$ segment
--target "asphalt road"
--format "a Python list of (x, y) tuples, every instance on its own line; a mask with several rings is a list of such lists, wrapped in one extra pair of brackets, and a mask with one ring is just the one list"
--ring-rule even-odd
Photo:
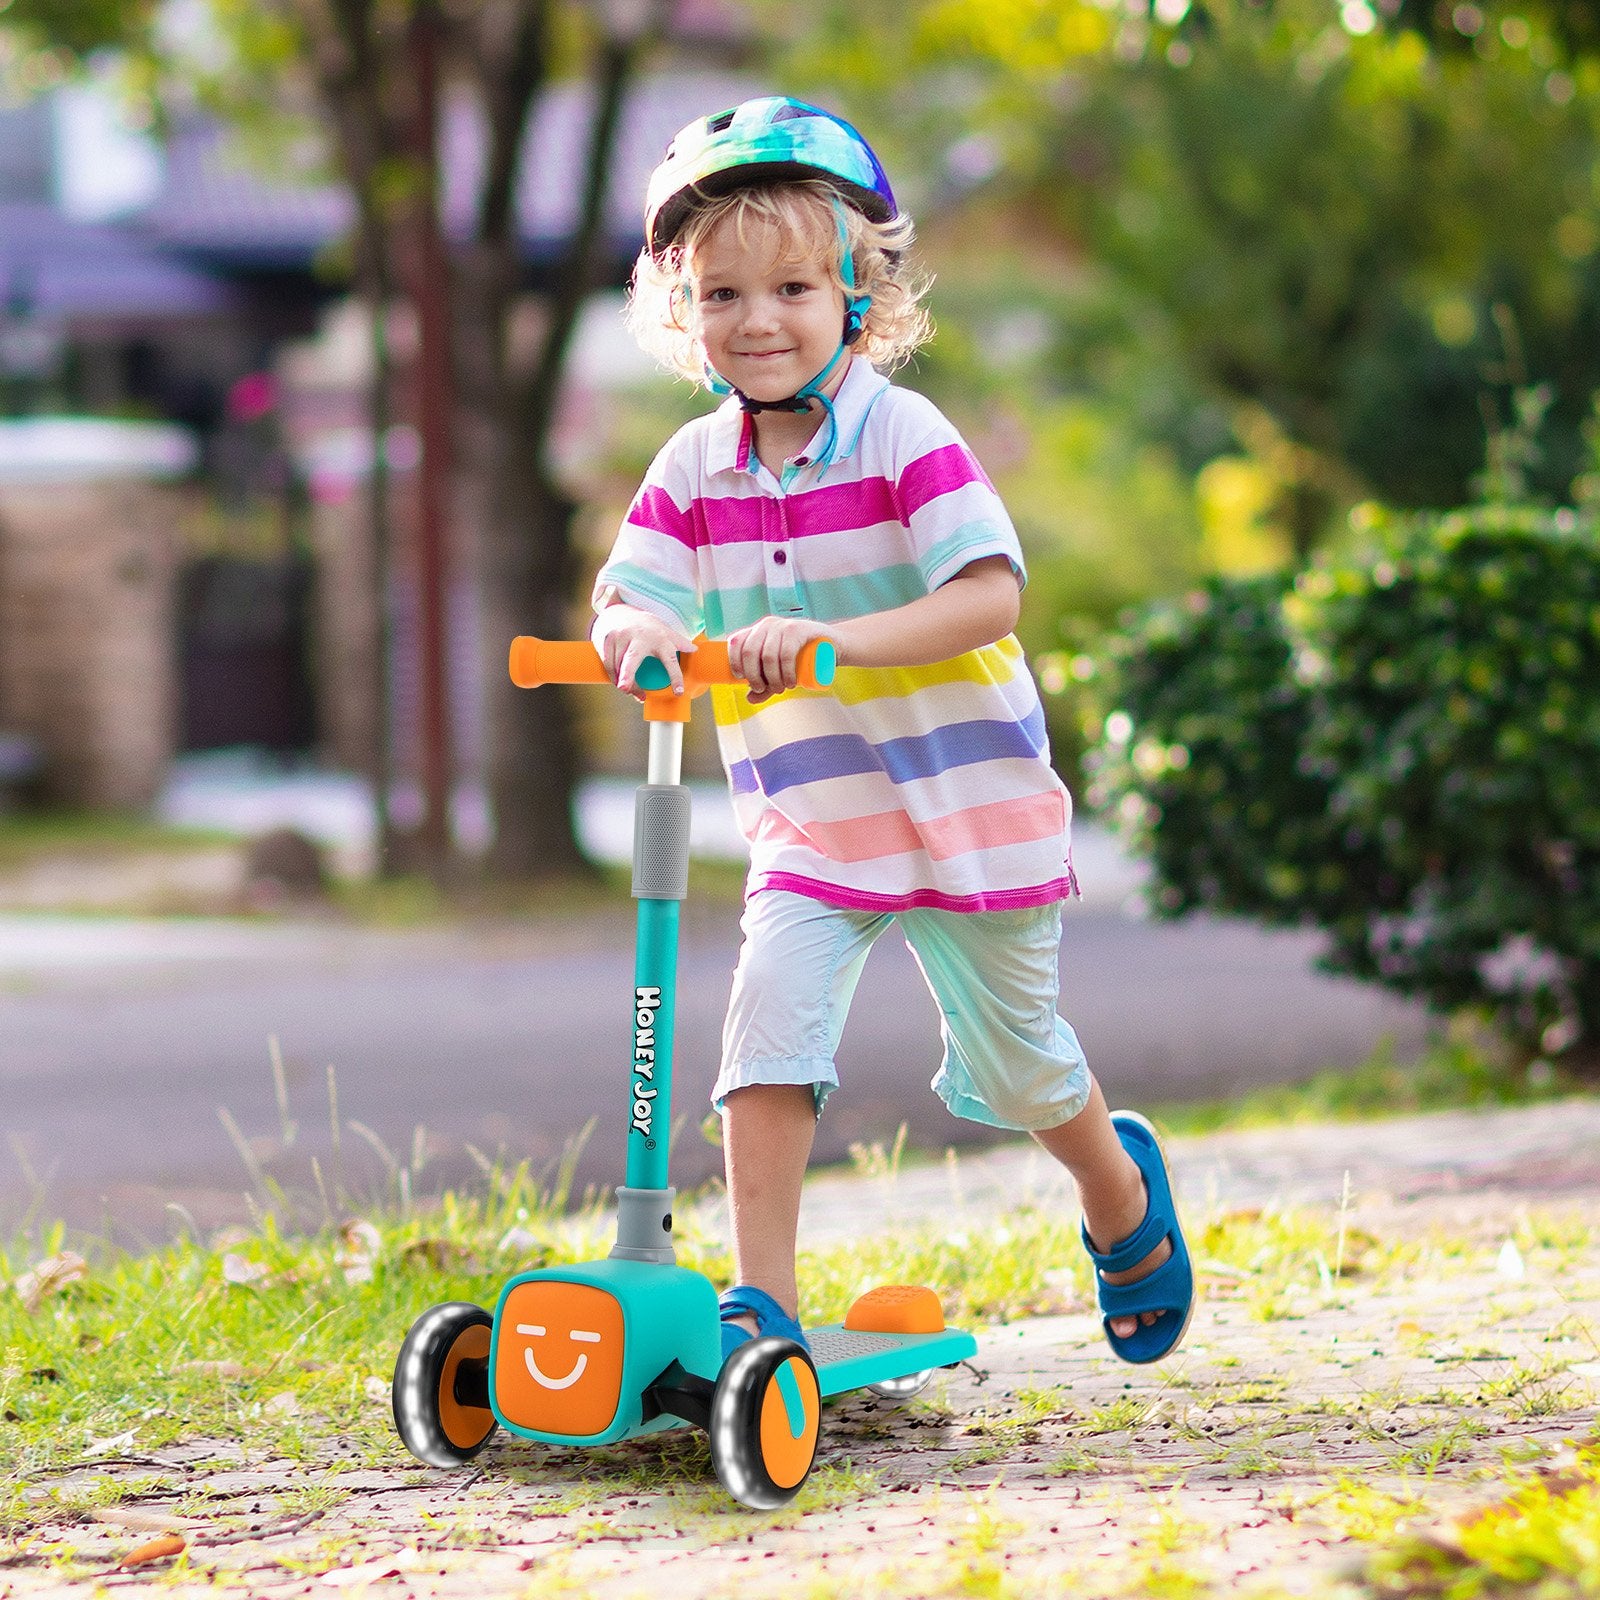
[[(418, 1193), (473, 1177), (472, 1147), (552, 1170), (592, 1118), (597, 1126), (577, 1159), (577, 1188), (620, 1182), (633, 968), (627, 915), (568, 934), (547, 930), (385, 935), (312, 926), (0, 920), (0, 1229), (0, 1238), (41, 1217), (130, 1243), (166, 1235), (186, 1211), (204, 1229), (244, 1217), (255, 1178), (218, 1112), (227, 1110), (263, 1173), (297, 1196), (315, 1196), (310, 1159), (358, 1205), (390, 1176), (361, 1123), (406, 1167), (423, 1148)], [(1215, 920), (1168, 925), (1075, 905), (1066, 913), (1062, 1003), (1113, 1103), (1141, 1105), (1280, 1081), (1362, 1059), (1385, 1034), (1405, 1053), (1424, 1037), (1421, 1014), (1374, 991), (1313, 974), (1314, 939)], [(839, 1056), (842, 1082), (819, 1131), (818, 1159), (840, 1159), (854, 1140), (891, 1140), (903, 1120), (915, 1146), (981, 1143), (985, 1131), (952, 1118), (927, 1086), (939, 1060), (937, 1016), (902, 940), (891, 930), (870, 959)], [(698, 913), (687, 930), (680, 968), (674, 1181), (694, 1185), (719, 1170), (721, 1156), (700, 1134), (738, 935), (734, 909)], [(295, 1138), (285, 1146), (268, 1039), (279, 1041)], [(342, 1130), (337, 1158), (330, 1129), (329, 1066)]]

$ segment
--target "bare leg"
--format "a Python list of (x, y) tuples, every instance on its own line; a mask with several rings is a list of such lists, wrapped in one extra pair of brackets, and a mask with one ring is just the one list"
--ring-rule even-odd
[[(816, 1128), (815, 1095), (810, 1085), (756, 1084), (733, 1090), (726, 1097), (723, 1113), (724, 1149), (737, 1281), (761, 1288), (794, 1316), (799, 1311), (795, 1258), (800, 1196)], [(753, 1318), (741, 1317), (737, 1322), (755, 1334)]]
[[(1036, 1141), (1071, 1172), (1079, 1190), (1086, 1228), (1096, 1248), (1102, 1253), (1129, 1237), (1144, 1220), (1148, 1199), (1142, 1174), (1117, 1137), (1098, 1081), (1092, 1081), (1089, 1101), (1079, 1115), (1054, 1128), (1034, 1132)], [(1120, 1285), (1139, 1281), (1171, 1256), (1171, 1245), (1164, 1240), (1145, 1259), (1129, 1271), (1103, 1274), (1105, 1282)], [(1147, 1325), (1157, 1320), (1155, 1312), (1138, 1317), (1111, 1318), (1110, 1329), (1120, 1338), (1133, 1333), (1141, 1321)]]

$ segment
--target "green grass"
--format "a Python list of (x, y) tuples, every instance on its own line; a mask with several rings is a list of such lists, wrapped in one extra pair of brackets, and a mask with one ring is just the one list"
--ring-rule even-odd
[[(492, 1169), (479, 1194), (452, 1194), (423, 1212), (392, 1208), (367, 1214), (377, 1242), (371, 1278), (349, 1274), (358, 1239), (348, 1228), (293, 1235), (267, 1214), (249, 1231), (142, 1256), (96, 1251), (86, 1275), (45, 1298), (31, 1315), (15, 1291), (0, 1290), (0, 1541), (63, 1540), (64, 1528), (122, 1501), (157, 1501), (229, 1529), (245, 1507), (209, 1493), (203, 1477), (180, 1480), (156, 1458), (184, 1438), (225, 1441), (254, 1459), (292, 1464), (286, 1486), (268, 1495), (278, 1520), (337, 1512), (350, 1492), (338, 1474), (401, 1460), (388, 1407), (388, 1378), (400, 1337), (419, 1310), (442, 1299), (490, 1302), (510, 1272), (531, 1265), (589, 1259), (608, 1244), (608, 1218), (593, 1206), (571, 1210), (560, 1179), (542, 1186), (525, 1167)], [(1073, 1399), (1072, 1387), (980, 1389), (976, 1408), (915, 1403), (969, 1448), (945, 1455), (941, 1475), (979, 1469), (998, 1484), (1027, 1455), (1048, 1479), (1072, 1478), (1082, 1494), (1105, 1480), (1109, 1517), (1128, 1494), (1101, 1474), (1134, 1472), (1146, 1442), (1167, 1436), (1163, 1481), (1186, 1475), (1173, 1438), (1214, 1476), (1266, 1486), (1288, 1469), (1303, 1473), (1332, 1417), (1394, 1421), (1370, 1432), (1389, 1470), (1315, 1489), (1302, 1505), (1351, 1541), (1341, 1582), (1302, 1591), (1318, 1600), (1559, 1600), (1599, 1592), (1600, 1452), (1495, 1454), (1488, 1436), (1534, 1403), (1582, 1408), (1584, 1394), (1565, 1395), (1557, 1362), (1528, 1361), (1479, 1377), (1456, 1402), (1384, 1389), (1364, 1393), (1348, 1410), (1266, 1372), (1243, 1373), (1223, 1354), (1186, 1372), (1163, 1373), (1161, 1391)], [(519, 1517), (563, 1518), (562, 1547), (651, 1536), (652, 1522), (620, 1526), (600, 1512), (613, 1495), (667, 1494), (661, 1525), (714, 1545), (784, 1529), (896, 1487), (858, 1464), (850, 1442), (909, 1414), (841, 1410), (843, 1454), (823, 1465), (794, 1505), (757, 1521), (731, 1507), (711, 1481), (706, 1440), (687, 1430), (590, 1451), (509, 1454), (492, 1469), (522, 1492)], [(898, 1240), (806, 1251), (800, 1264), (810, 1311), (836, 1316), (863, 1282), (927, 1276), (944, 1290), (953, 1321), (1026, 1316), (1053, 1303), (1064, 1267), (1079, 1292), (1088, 1286), (1080, 1249), (1062, 1220), (1019, 1209), (988, 1230), (909, 1229)], [(1267, 1286), (1230, 1279), (1213, 1291), (1247, 1298), (1295, 1282), (1324, 1293), (1318, 1261), (1326, 1261), (1340, 1220), (1332, 1209), (1240, 1211), (1212, 1220), (1202, 1250)], [(1220, 1600), (1226, 1589), (1198, 1571), (1186, 1552), (1205, 1543), (1207, 1530), (1190, 1519), (1179, 1490), (1140, 1499), (1116, 1567), (1092, 1560), (1082, 1575), (1088, 1594)], [(918, 1556), (900, 1593), (1010, 1597), (1039, 1592), (1036, 1576), (1010, 1570), (1011, 1508), (983, 1490), (934, 1484), (934, 1493), (962, 1496), (960, 1519), (937, 1562)], [(1432, 1236), (1365, 1239), (1349, 1246), (1363, 1284), (1437, 1270), (1456, 1253), (1482, 1262), (1482, 1243)], [(1534, 1213), (1518, 1218), (1514, 1237), (1541, 1281), (1560, 1282), (1562, 1264), (1594, 1252), (1594, 1227)], [(431, 1533), (452, 1551), (504, 1542), (489, 1509), (462, 1503)], [(1480, 1476), (1483, 1509), (1445, 1527), (1428, 1501), (1437, 1474)], [(679, 1243), (683, 1262), (726, 1282), (730, 1262), (685, 1206)], [(0, 1251), (0, 1282), (11, 1284), (49, 1250), (60, 1249), (60, 1230), (21, 1251)], [(1593, 1343), (1592, 1328), (1574, 1312), (1552, 1332)], [(1458, 1329), (1448, 1337), (1469, 1347), (1479, 1329)], [(58, 1545), (34, 1543), (35, 1566)]]
[[(17, 1463), (8, 1474), (58, 1470), (131, 1431), (137, 1452), (186, 1436), (249, 1437), (291, 1455), (315, 1456), (319, 1440), (342, 1434), (373, 1459), (390, 1457), (393, 1443), (387, 1408), (368, 1393), (386, 1386), (400, 1336), (422, 1307), (454, 1297), (492, 1304), (506, 1275), (522, 1267), (580, 1261), (605, 1252), (607, 1222), (595, 1203), (572, 1209), (568, 1180), (485, 1163), (482, 1186), (415, 1209), (403, 1180), (364, 1211), (379, 1240), (369, 1281), (350, 1281), (352, 1241), (336, 1227), (297, 1231), (283, 1218), (308, 1215), (267, 1181), (260, 1186), (258, 1226), (229, 1240), (183, 1240), (143, 1257), (90, 1246), (90, 1272), (27, 1314), (17, 1293), (0, 1291), (0, 1459)], [(1002, 1322), (1084, 1304), (1091, 1286), (1072, 1216), (1022, 1207), (982, 1230), (931, 1222), (802, 1254), (803, 1315), (814, 1322), (838, 1319), (862, 1289), (885, 1280), (939, 1284), (956, 1325)], [(1479, 1246), (1430, 1236), (1379, 1240), (1327, 1210), (1266, 1207), (1215, 1216), (1191, 1241), (1214, 1298), (1241, 1301), (1250, 1314), (1268, 1322), (1337, 1302), (1352, 1280), (1376, 1284), (1421, 1268), (1436, 1271)], [(1577, 1220), (1523, 1215), (1511, 1235), (1532, 1266), (1554, 1271), (1593, 1248), (1592, 1230)], [(1517, 1369), (1497, 1376), (1481, 1398), (1517, 1415), (1536, 1416), (1565, 1402), (1553, 1375)], [(732, 1274), (727, 1249), (682, 1206), (679, 1257), (722, 1285)], [(0, 1248), (0, 1284), (9, 1284), (69, 1242), (60, 1226)], [(1258, 1376), (1227, 1398), (1273, 1406), (1281, 1398), (1274, 1384)], [(858, 1151), (862, 1169), (893, 1168), (904, 1151)], [(350, 1216), (349, 1198), (336, 1195), (319, 1208), (329, 1218)], [(1031, 1403), (1006, 1433), (1042, 1415)], [(1438, 1454), (1450, 1460), (1465, 1442), (1459, 1433)], [(1095, 1419), (1098, 1432), (1120, 1424), (1109, 1415)]]
[[(443, 886), (421, 872), (408, 872), (385, 878), (335, 878), (328, 887), (328, 902), (340, 916), (359, 926), (387, 930), (409, 930), (457, 926), (535, 923), (562, 928), (571, 940), (602, 931), (607, 938), (628, 941), (635, 913), (630, 867), (602, 864), (587, 872), (529, 882), (503, 883), (471, 861), (460, 864), (455, 882)], [(683, 914), (686, 929), (703, 919), (730, 922), (743, 897), (744, 864), (696, 859), (690, 862), (688, 895)], [(303, 914), (304, 906), (289, 905), (290, 914)]]
[(1493, 1597), (1527, 1596), (1531, 1600), (1557, 1600), (1600, 1592), (1600, 1447), (1592, 1443), (1561, 1462), (1512, 1469), (1492, 1500), (1450, 1523), (1426, 1524), (1419, 1515), (1426, 1503), (1410, 1496), (1387, 1496), (1349, 1485), (1333, 1506), (1347, 1533), (1376, 1546), (1362, 1565), (1360, 1589), (1369, 1596), (1405, 1596), (1409, 1600), (1489, 1600)]
[(172, 827), (141, 815), (29, 809), (0, 813), (0, 872), (23, 870), (44, 858), (62, 855), (108, 857), (131, 852), (181, 852), (233, 842), (228, 836), (202, 829)]
[(1330, 1069), (1300, 1083), (1270, 1086), (1219, 1100), (1157, 1105), (1150, 1113), (1166, 1131), (1182, 1135), (1267, 1126), (1335, 1121), (1379, 1120), (1412, 1113), (1531, 1104), (1562, 1098), (1592, 1088), (1546, 1060), (1523, 1062), (1495, 1041), (1459, 1024), (1437, 1037), (1416, 1061), (1398, 1061), (1391, 1041), (1383, 1041), (1364, 1062), (1350, 1068)]
[[(61, 1228), (0, 1249), (0, 1537), (16, 1540), (161, 1491), (197, 1516), (232, 1514), (164, 1473), (156, 1455), (186, 1438), (234, 1441), (254, 1458), (300, 1463), (305, 1473), (276, 1503), (279, 1516), (319, 1513), (342, 1502), (330, 1467), (395, 1466), (399, 1453), (388, 1405), (388, 1379), (404, 1329), (425, 1306), (456, 1298), (492, 1305), (505, 1278), (519, 1268), (591, 1259), (609, 1246), (609, 1220), (595, 1203), (571, 1206), (569, 1164), (552, 1178), (487, 1163), (480, 1186), (415, 1208), (399, 1184), (362, 1212), (377, 1239), (370, 1278), (351, 1273), (361, 1240), (339, 1226), (294, 1231), (283, 1196), (262, 1185), (257, 1225), (216, 1240), (183, 1239), (145, 1256), (85, 1246), (89, 1271), (28, 1311), (10, 1285), (69, 1242)], [(1144, 1441), (1166, 1433), (1188, 1445), (1194, 1464), (1255, 1484), (1315, 1460), (1315, 1438), (1334, 1418), (1355, 1418), (1392, 1473), (1387, 1484), (1353, 1480), (1315, 1497), (1318, 1515), (1346, 1533), (1356, 1554), (1332, 1600), (1484, 1600), (1507, 1594), (1542, 1600), (1600, 1592), (1593, 1527), (1600, 1524), (1600, 1449), (1552, 1471), (1548, 1458), (1492, 1457), (1491, 1430), (1589, 1404), (1555, 1357), (1482, 1366), (1456, 1395), (1364, 1391), (1359, 1402), (1324, 1402), (1217, 1349), (1205, 1369), (1165, 1374), (1161, 1393), (1073, 1401), (1066, 1388), (981, 1391), (977, 1412), (948, 1420), (970, 1434), (945, 1470), (998, 1473), (1028, 1450), (1051, 1478), (1131, 1470)], [(936, 1222), (801, 1253), (806, 1318), (832, 1321), (872, 1282), (933, 1282), (958, 1326), (999, 1322), (1084, 1305), (1090, 1282), (1072, 1218), (1020, 1207), (980, 1228)], [(1332, 1306), (1366, 1288), (1483, 1265), (1485, 1241), (1436, 1232), (1381, 1237), (1354, 1227), (1340, 1209), (1267, 1206), (1213, 1215), (1191, 1237), (1212, 1297), (1269, 1322)], [(529, 1516), (579, 1515), (611, 1494), (670, 1491), (673, 1518), (691, 1520), (697, 1535), (739, 1537), (749, 1525), (711, 1485), (705, 1439), (686, 1430), (586, 1454), (580, 1483), (559, 1452), (535, 1467), (508, 1458), (496, 1472), (529, 1485)], [(1195, 1600), (1222, 1592), (1186, 1567), (1179, 1548), (1196, 1534), (1174, 1511), (1130, 1532), (1126, 1567), (1088, 1574), (1095, 1592)], [(1585, 1218), (1521, 1211), (1506, 1224), (1534, 1282), (1553, 1283), (1595, 1251), (1595, 1229)], [(999, 1560), (981, 1503), (975, 1520), (919, 1593), (1011, 1596), (1032, 1591)], [(827, 1466), (772, 1527), (879, 1492), (877, 1478), (846, 1460)], [(1484, 1354), (1496, 1307), (1484, 1305), (1468, 1329), (1412, 1329), (1409, 1337), (1448, 1374)], [(1446, 1528), (1428, 1526), (1428, 1487), (1439, 1474), (1484, 1473), (1484, 1510)], [(680, 1207), (679, 1259), (723, 1284), (732, 1272), (726, 1248), (688, 1203)], [(1233, 1117), (1326, 1115), (1322, 1089), (1249, 1097)], [(903, 1142), (856, 1152), (863, 1173), (891, 1173), (905, 1155)], [(1592, 1326), (1574, 1311), (1552, 1333), (1599, 1349)], [(1355, 1074), (1390, 1086), (1407, 1071), (1383, 1056)], [(1444, 1095), (1440, 1066), (1423, 1063), (1417, 1097)], [(1371, 1115), (1377, 1098), (1368, 1089), (1340, 1100), (1349, 1115)], [(619, 1536), (599, 1519), (574, 1529), (571, 1543)], [(875, 1415), (857, 1429), (863, 1443), (894, 1422)], [(326, 1215), (349, 1217), (349, 1199), (333, 1196)], [(1468, 1105), (1484, 1075), (1463, 1073)]]
[[(45, 1297), (31, 1315), (16, 1290), (0, 1293), (0, 1532), (15, 1531), (41, 1513), (19, 1487), (104, 1458), (144, 1455), (187, 1437), (233, 1438), (292, 1460), (319, 1461), (334, 1437), (353, 1449), (356, 1462), (393, 1462), (395, 1448), (386, 1385), (403, 1331), (424, 1307), (451, 1298), (492, 1305), (505, 1278), (518, 1269), (593, 1259), (609, 1245), (609, 1219), (595, 1204), (570, 1211), (563, 1180), (542, 1187), (524, 1167), (491, 1169), (480, 1194), (449, 1194), (427, 1210), (370, 1210), (366, 1229), (290, 1233), (268, 1212), (255, 1227), (208, 1241), (186, 1239), (142, 1257), (105, 1249), (92, 1253), (86, 1274)], [(800, 1273), (809, 1320), (837, 1319), (862, 1287), (885, 1280), (938, 1284), (952, 1323), (990, 1324), (1061, 1308), (1064, 1293), (1081, 1305), (1089, 1278), (1071, 1219), (1022, 1209), (971, 1233), (932, 1224), (801, 1253)], [(1339, 1293), (1322, 1278), (1340, 1224), (1336, 1212), (1271, 1208), (1217, 1217), (1195, 1239), (1197, 1258), (1231, 1268), (1236, 1276), (1212, 1278), (1211, 1297), (1236, 1299), (1267, 1320), (1290, 1291), (1309, 1298)], [(1065, 1390), (1027, 1390), (981, 1416), (968, 1465), (1000, 1458), (1047, 1426), (1077, 1441), (1160, 1423), (1168, 1410), (1133, 1394), (1073, 1416)], [(1198, 1420), (1232, 1408), (1234, 1433), (1256, 1418), (1316, 1431), (1327, 1412), (1268, 1373), (1236, 1379), (1223, 1358), (1202, 1391), (1191, 1382), (1179, 1389)], [(1369, 1285), (1481, 1256), (1481, 1245), (1435, 1237), (1346, 1237), (1347, 1263)], [(1473, 1404), (1511, 1419), (1579, 1404), (1558, 1366), (1519, 1365), (1485, 1374), (1473, 1385)], [(1593, 1229), (1528, 1215), (1515, 1234), (1532, 1270), (1551, 1280), (1594, 1247)], [(732, 1273), (727, 1251), (687, 1206), (680, 1210), (679, 1259), (723, 1285)], [(1395, 1464), (1421, 1473), (1462, 1456), (1476, 1433), (1445, 1420)], [(11, 1285), (66, 1243), (59, 1227), (49, 1237), (0, 1251), (0, 1281)], [(675, 1453), (695, 1446), (680, 1440), (617, 1457), (630, 1481), (683, 1468)], [(370, 1277), (355, 1270), (372, 1244)], [(1206, 1426), (1180, 1430), (1207, 1440)]]
[(594, 874), (555, 878), (527, 885), (499, 886), (473, 869), (465, 869), (459, 883), (446, 889), (422, 873), (406, 873), (383, 879), (338, 879), (330, 886), (330, 896), (335, 906), (354, 921), (372, 927), (407, 928), (471, 920), (557, 919), (570, 923), (624, 915), (632, 905), (627, 875), (622, 869), (600, 868)]
[[(334, 1435), (354, 1446), (357, 1461), (391, 1461), (395, 1449), (386, 1388), (400, 1338), (422, 1308), (452, 1298), (492, 1305), (505, 1278), (519, 1269), (591, 1259), (607, 1248), (606, 1223), (594, 1209), (569, 1215), (520, 1170), (503, 1174), (485, 1197), (450, 1195), (426, 1215), (373, 1215), (379, 1246), (370, 1281), (349, 1281), (350, 1239), (337, 1229), (306, 1237), (283, 1233), (269, 1214), (256, 1229), (211, 1244), (185, 1240), (143, 1257), (101, 1250), (85, 1276), (49, 1295), (31, 1315), (16, 1292), (0, 1293), (0, 1461), (0, 1533), (28, 1518), (15, 1498), (19, 1484), (108, 1456), (136, 1456), (193, 1436), (244, 1439), (253, 1447), (311, 1462)], [(982, 1237), (961, 1244), (929, 1230), (864, 1250), (846, 1246), (805, 1256), (801, 1267), (813, 1316), (835, 1318), (869, 1281), (923, 1279), (950, 1286), (949, 1310), (964, 1321), (1020, 1315), (1049, 1303), (1055, 1293), (1042, 1279), (1047, 1264), (1081, 1255), (1064, 1223), (1028, 1217), (1015, 1223), (1020, 1250), (994, 1253)], [(732, 1275), (727, 1252), (689, 1225), (679, 1238), (680, 1260), (725, 1285)], [(64, 1244), (59, 1228), (51, 1238), (0, 1253), (0, 1280), (11, 1283)]]
[[(421, 873), (402, 873), (387, 879), (335, 879), (328, 888), (331, 906), (354, 923), (378, 928), (405, 929), (474, 921), (542, 921), (601, 926), (620, 917), (632, 918), (631, 871), (627, 866), (600, 865), (591, 873), (507, 886), (470, 861), (460, 865), (455, 883), (443, 888)], [(53, 859), (104, 861), (161, 853), (177, 857), (193, 852), (246, 845), (238, 836), (210, 830), (173, 827), (140, 815), (81, 812), (51, 808), (0, 813), (0, 876), (22, 872)], [(686, 923), (703, 913), (722, 918), (743, 899), (744, 862), (691, 859)], [(174, 908), (154, 903), (139, 909), (158, 916)]]
[[(633, 920), (635, 905), (631, 891), (631, 868), (602, 864), (589, 873), (519, 884), (503, 884), (469, 863), (453, 886), (443, 887), (421, 873), (407, 873), (385, 879), (340, 879), (331, 884), (330, 897), (335, 907), (352, 921), (369, 927), (401, 929), (477, 921), (504, 922), (531, 921), (558, 923), (575, 928)], [(685, 920), (690, 923), (701, 914), (724, 917), (743, 901), (744, 863), (693, 859), (690, 864)]]
[[(23, 1494), (23, 1486), (102, 1460), (147, 1454), (190, 1437), (227, 1438), (294, 1461), (317, 1462), (335, 1437), (352, 1450), (354, 1462), (393, 1462), (395, 1445), (386, 1392), (399, 1340), (419, 1311), (444, 1299), (492, 1305), (505, 1278), (520, 1269), (592, 1259), (609, 1247), (608, 1218), (594, 1205), (570, 1211), (564, 1181), (542, 1187), (526, 1167), (492, 1168), (478, 1194), (450, 1193), (430, 1208), (369, 1210), (366, 1239), (342, 1226), (295, 1234), (267, 1210), (256, 1227), (205, 1241), (186, 1238), (145, 1256), (86, 1246), (88, 1272), (45, 1296), (31, 1314), (13, 1286), (0, 1292), (0, 1534), (15, 1533), (60, 1507)], [(948, 1287), (948, 1312), (963, 1321), (1003, 1319), (1053, 1307), (1060, 1295), (1044, 1278), (1050, 1266), (1082, 1257), (1070, 1225), (1060, 1218), (1021, 1214), (1008, 1224), (1016, 1249), (995, 1250), (992, 1234), (969, 1237), (931, 1228), (805, 1254), (801, 1267), (810, 1317), (838, 1318), (861, 1288), (878, 1281), (931, 1281)], [(731, 1279), (730, 1256), (685, 1213), (678, 1237), (679, 1260), (723, 1285)], [(0, 1284), (10, 1286), (68, 1245), (61, 1227), (0, 1251)], [(352, 1269), (375, 1237), (370, 1278)], [(629, 1474), (650, 1470), (636, 1450), (626, 1457)]]

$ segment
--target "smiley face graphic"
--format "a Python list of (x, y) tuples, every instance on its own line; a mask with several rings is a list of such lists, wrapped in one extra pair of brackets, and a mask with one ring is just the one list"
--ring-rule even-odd
[[(587, 1352), (578, 1353), (576, 1362), (564, 1376), (557, 1378), (546, 1375), (538, 1365), (532, 1343), (524, 1351), (525, 1364), (534, 1381), (546, 1389), (557, 1390), (569, 1388), (581, 1378), (588, 1364)], [(523, 1323), (516, 1326), (518, 1336), (532, 1340), (542, 1340), (548, 1335), (548, 1329), (540, 1325)], [(571, 1329), (567, 1336), (575, 1343), (600, 1343), (603, 1337), (598, 1331)]]
[(494, 1392), (508, 1422), (544, 1432), (584, 1438), (604, 1431), (614, 1419), (621, 1394), (623, 1342), (622, 1305), (610, 1294), (593, 1286), (555, 1280), (533, 1280), (513, 1287), (501, 1309)]

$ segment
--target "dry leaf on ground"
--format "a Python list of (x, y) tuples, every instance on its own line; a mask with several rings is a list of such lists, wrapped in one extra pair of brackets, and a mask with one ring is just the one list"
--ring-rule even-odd
[(92, 1521), (110, 1526), (120, 1527), (128, 1532), (173, 1535), (185, 1529), (195, 1529), (208, 1525), (199, 1520), (161, 1511), (147, 1511), (125, 1506), (100, 1507), (88, 1513)]
[(371, 1281), (381, 1250), (381, 1237), (375, 1225), (362, 1219), (351, 1219), (344, 1224), (341, 1235), (342, 1247), (336, 1259), (346, 1281), (354, 1283)]
[[(411, 1242), (401, 1249), (401, 1259), (409, 1267), (425, 1266), (438, 1270), (459, 1270), (465, 1272), (477, 1272), (481, 1270), (477, 1257), (464, 1246), (447, 1240), (429, 1238)], [(524, 1235), (528, 1243), (536, 1242), (534, 1236), (523, 1230), (514, 1229), (498, 1245), (496, 1249), (525, 1248), (521, 1241), (510, 1247), (506, 1242), (514, 1234)]]
[(85, 1456), (90, 1457), (117, 1454), (132, 1447), (136, 1438), (136, 1431), (131, 1429), (115, 1435), (89, 1441), (85, 1447)]
[(389, 1556), (373, 1559), (355, 1566), (336, 1569), (321, 1575), (320, 1583), (338, 1588), (355, 1587), (418, 1569), (425, 1564), (425, 1558), (415, 1548), (403, 1547)]
[(251, 1261), (237, 1253), (230, 1252), (223, 1257), (222, 1274), (225, 1281), (231, 1284), (246, 1286), (257, 1283), (266, 1277), (270, 1269), (265, 1264)]
[(172, 1558), (181, 1553), (187, 1548), (187, 1540), (178, 1534), (167, 1534), (151, 1540), (139, 1546), (122, 1559), (120, 1565), (125, 1568), (141, 1566)]
[(62, 1251), (40, 1262), (16, 1280), (14, 1286), (22, 1299), (25, 1310), (31, 1315), (37, 1311), (44, 1299), (88, 1275), (89, 1267), (84, 1258), (72, 1251)]

